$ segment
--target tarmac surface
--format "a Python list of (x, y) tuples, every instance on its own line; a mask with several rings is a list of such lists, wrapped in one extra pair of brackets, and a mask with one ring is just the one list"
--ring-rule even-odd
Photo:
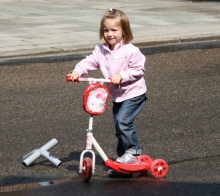
[[(148, 87), (148, 95), (149, 99), (141, 112), (136, 119), (136, 124), (139, 142), (142, 148), (142, 152), (154, 159), (161, 158), (169, 164), (169, 170), (165, 179), (155, 179), (149, 174), (124, 178), (120, 176), (110, 179), (107, 174), (108, 168), (103, 166), (101, 157), (97, 154), (96, 159), (96, 170), (89, 183), (85, 183), (78, 171), (80, 154), (85, 149), (86, 131), (88, 127), (89, 116), (82, 108), (82, 95), (87, 83), (67, 83), (65, 79), (66, 74), (74, 67), (77, 61), (69, 61), (49, 63), (31, 63), (19, 65), (0, 66), (1, 73), (0, 82), (1, 94), (0, 101), (1, 105), (0, 120), (0, 196), (40, 196), (81, 195), (126, 195), (157, 195), (168, 196), (172, 195), (185, 196), (203, 195), (220, 196), (220, 156), (219, 152), (220, 146), (219, 118), (220, 104), (220, 47), (212, 49), (195, 49), (169, 52), (147, 55), (145, 79)], [(116, 160), (116, 140), (112, 114), (112, 103), (110, 98), (106, 110), (102, 115), (94, 116), (94, 136), (108, 157)], [(58, 168), (41, 156), (26, 168), (22, 167), (23, 156), (35, 149), (39, 148), (52, 139), (57, 138), (58, 144), (48, 151), (62, 161), (62, 165)], [(89, 73), (89, 77), (100, 78), (100, 71)]]
[(37, 0), (32, 1), (28, 0), (1, 0), (0, 5), (0, 63), (23, 57), (25, 58), (38, 55), (46, 55), (54, 56), (65, 55), (70, 55), (74, 53), (79, 53), (92, 50), (96, 44), (100, 43), (98, 32), (99, 32), (99, 25), (102, 15), (111, 7), (124, 11), (127, 15), (130, 21), (134, 37), (133, 43), (140, 47), (145, 48), (149, 46), (161, 44), (177, 43), (202, 40), (220, 40), (220, 3), (217, 1), (199, 1), (177, 0), (140, 0), (130, 1), (124, 0), (118, 1), (114, 0), (110, 2), (109, 1), (95, 0), (91, 1), (87, 0)]

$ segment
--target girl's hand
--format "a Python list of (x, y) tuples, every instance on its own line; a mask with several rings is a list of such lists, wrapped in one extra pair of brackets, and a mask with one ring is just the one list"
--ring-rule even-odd
[(111, 79), (112, 83), (115, 84), (120, 84), (121, 80), (122, 79), (120, 74), (118, 73), (114, 75)]
[(67, 75), (69, 77), (70, 77), (71, 80), (74, 81), (78, 78), (79, 78), (79, 74), (77, 72), (73, 71), (72, 73)]

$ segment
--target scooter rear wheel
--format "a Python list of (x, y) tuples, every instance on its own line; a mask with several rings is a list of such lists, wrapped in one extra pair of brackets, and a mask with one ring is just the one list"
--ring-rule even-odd
[(155, 159), (151, 165), (151, 169), (150, 167), (151, 173), (155, 178), (162, 178), (167, 174), (168, 170), (168, 166), (166, 162), (164, 160), (160, 159), (156, 159), (156, 161)]
[(82, 174), (82, 178), (83, 176), (84, 180), (88, 181), (91, 177), (92, 175), (92, 163), (91, 158), (87, 157), (86, 156), (83, 160)]

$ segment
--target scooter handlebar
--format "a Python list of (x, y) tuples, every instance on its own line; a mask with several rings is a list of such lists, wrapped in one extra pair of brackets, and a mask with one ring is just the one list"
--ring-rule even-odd
[(74, 82), (79, 82), (78, 77), (77, 79), (73, 81), (71, 78), (70, 76), (66, 76), (66, 81), (68, 82), (72, 82), (76, 81)]
[(107, 79), (101, 78), (97, 79), (99, 78), (78, 78), (73, 81), (72, 80), (70, 77), (71, 76), (66, 76), (66, 81), (69, 82), (77, 82), (81, 81), (90, 82), (105, 82), (111, 84), (112, 84), (112, 83), (111, 79)]

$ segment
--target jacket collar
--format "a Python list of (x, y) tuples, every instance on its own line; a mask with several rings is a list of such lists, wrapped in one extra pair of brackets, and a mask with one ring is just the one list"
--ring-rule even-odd
[[(118, 43), (116, 44), (113, 51), (115, 51), (122, 47), (124, 44), (123, 43), (123, 39)], [(103, 45), (103, 48), (108, 51), (110, 52), (109, 43), (108, 45), (107, 43)]]

